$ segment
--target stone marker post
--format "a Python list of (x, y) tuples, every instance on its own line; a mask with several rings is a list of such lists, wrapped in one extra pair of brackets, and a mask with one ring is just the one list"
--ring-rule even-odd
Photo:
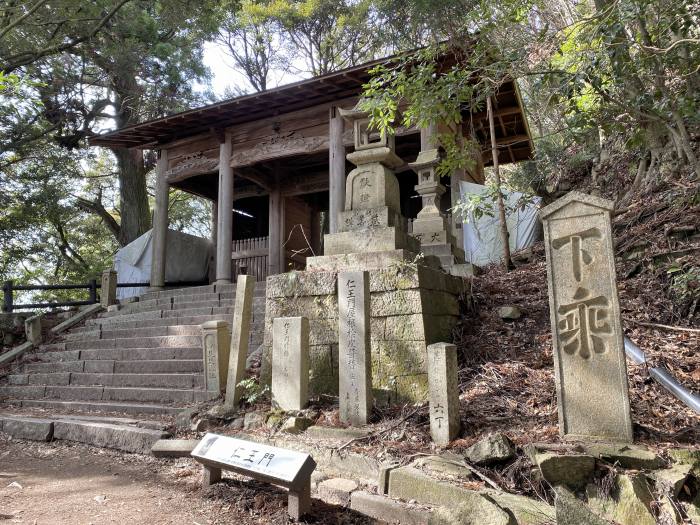
[(544, 227), (547, 264), (550, 313), (553, 335), (553, 345), (559, 413), (560, 433), (564, 438), (581, 439), (598, 439), (631, 442), (633, 438), (629, 404), (627, 373), (617, 291), (611, 221), (613, 202), (576, 192), (572, 192), (539, 211)]
[(42, 324), (41, 322), (44, 314), (39, 314), (29, 318), (25, 320), (25, 333), (27, 341), (34, 345), (39, 345), (43, 341)]
[(105, 308), (106, 308), (117, 303), (116, 295), (117, 285), (117, 272), (111, 269), (107, 269), (102, 272), (101, 283), (100, 304)]
[(244, 377), (246, 360), (248, 353), (249, 339), (253, 297), (255, 286), (255, 276), (245, 275), (239, 275), (237, 281), (233, 319), (230, 353), (228, 365), (228, 376), (226, 386), (225, 406), (230, 409), (236, 409), (241, 397), (241, 388), (237, 386)]
[(457, 350), (455, 345), (446, 343), (438, 343), (427, 346), (427, 367), (428, 373), (430, 425), (432, 440), (439, 445), (446, 445), (458, 435), (460, 429), (459, 398), (457, 373), (458, 369), (457, 358)]
[(209, 321), (201, 325), (203, 341), (203, 355), (204, 369), (205, 391), (220, 394), (227, 383), (227, 379), (230, 345), (230, 336), (228, 330), (228, 323), (224, 321), (216, 320), (214, 321)]
[(343, 272), (338, 274), (339, 341), (339, 401), (341, 422), (353, 425), (366, 425), (371, 412), (372, 404), (371, 373), (370, 320), (370, 301), (369, 272), (365, 271)]
[(273, 406), (286, 410), (303, 410), (308, 402), (309, 362), (309, 326), (308, 319), (304, 317), (286, 317), (284, 318), (274, 318), (273, 324), (272, 374), (271, 389)]

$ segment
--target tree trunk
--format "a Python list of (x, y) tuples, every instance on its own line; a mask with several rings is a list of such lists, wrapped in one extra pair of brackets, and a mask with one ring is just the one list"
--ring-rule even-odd
[(125, 246), (147, 231), (151, 228), (151, 218), (147, 192), (146, 171), (141, 151), (122, 148), (113, 148), (112, 150), (117, 159), (119, 167), (120, 211), (121, 218), (119, 234), (117, 240), (121, 246)]
[(509, 271), (515, 267), (512, 261), (509, 243), (509, 234), (507, 226), (506, 214), (501, 187), (501, 183), (499, 167), (498, 156), (495, 133), (495, 128), (491, 98), (490, 95), (487, 99), (487, 109), (489, 121), (491, 144), (493, 163), (497, 193), (497, 201), (501, 236), (504, 252), (504, 258), (503, 262), (505, 271)]

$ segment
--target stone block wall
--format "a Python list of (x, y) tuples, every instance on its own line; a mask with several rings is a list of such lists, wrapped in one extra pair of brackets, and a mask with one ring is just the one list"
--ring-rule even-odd
[[(372, 364), (372, 380), (375, 398), (381, 402), (423, 401), (427, 396), (426, 345), (437, 342), (450, 342), (452, 329), (459, 319), (459, 296), (464, 290), (464, 281), (436, 269), (418, 264), (404, 263), (370, 271), (370, 312)], [(267, 277), (266, 317), (262, 375), (263, 381), (269, 382), (270, 375), (272, 320), (277, 317), (304, 316), (309, 319), (310, 333), (310, 394), (338, 394), (338, 330), (337, 271), (306, 271), (288, 273)]]

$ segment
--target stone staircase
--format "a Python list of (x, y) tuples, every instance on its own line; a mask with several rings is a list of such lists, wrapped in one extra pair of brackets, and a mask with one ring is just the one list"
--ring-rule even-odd
[[(0, 386), (0, 397), (10, 404), (59, 410), (75, 410), (135, 414), (174, 414), (186, 406), (209, 399), (204, 387), (201, 332), (200, 324), (213, 320), (232, 321), (235, 284), (173, 289), (145, 293), (138, 301), (119, 305), (73, 328), (55, 341), (41, 346), (30, 363), (28, 358), (19, 373), (8, 376), (8, 383)], [(263, 340), (265, 307), (265, 282), (256, 284), (253, 306), (250, 351), (256, 350)]]

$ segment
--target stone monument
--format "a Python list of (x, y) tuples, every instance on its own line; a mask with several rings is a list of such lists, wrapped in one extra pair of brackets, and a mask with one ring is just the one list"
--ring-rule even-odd
[(339, 401), (341, 422), (357, 426), (367, 424), (372, 406), (370, 332), (370, 298), (369, 273), (365, 271), (343, 272), (338, 274), (339, 341)]
[(428, 365), (429, 399), (430, 426), (432, 439), (437, 445), (446, 445), (458, 436), (460, 425), (459, 403), (457, 350), (455, 344), (437, 343), (427, 347)]
[(238, 385), (244, 377), (246, 360), (248, 353), (253, 297), (255, 285), (255, 277), (247, 275), (238, 275), (237, 282), (233, 318), (230, 352), (228, 366), (228, 374), (226, 387), (225, 406), (230, 409), (236, 408), (241, 398), (241, 389)]
[(117, 285), (117, 272), (111, 269), (107, 269), (102, 272), (101, 279), (100, 305), (106, 308), (117, 303), (116, 297)]
[(366, 114), (356, 110), (340, 112), (353, 127), (355, 151), (346, 156), (356, 167), (347, 176), (345, 210), (339, 214), (338, 231), (324, 236), (324, 255), (306, 258), (306, 271), (268, 276), (266, 291), (266, 326), (261, 378), (269, 382), (272, 318), (303, 315), (309, 319), (310, 335), (311, 392), (339, 395), (339, 338), (338, 273), (346, 271), (369, 271), (371, 365), (373, 396), (380, 403), (425, 400), (427, 392), (426, 345), (450, 339), (452, 327), (459, 321), (459, 294), (465, 290), (463, 281), (444, 272), (437, 256), (420, 256), (420, 242), (407, 232), (407, 220), (401, 215), (399, 184), (393, 169), (404, 163), (395, 153), (393, 137), (383, 136), (368, 129), (369, 120)]
[(305, 408), (308, 402), (309, 364), (309, 323), (305, 317), (274, 318), (273, 327), (272, 382), (271, 389), (273, 406), (285, 410), (301, 410)]
[(218, 394), (222, 392), (227, 382), (227, 376), (230, 346), (230, 336), (228, 330), (228, 323), (224, 321), (216, 320), (214, 321), (209, 321), (201, 325), (202, 335), (205, 390), (208, 392)]
[(544, 229), (548, 277), (549, 299), (558, 402), (560, 433), (564, 438), (631, 442), (633, 438), (628, 393), (628, 381), (617, 291), (611, 221), (614, 202), (576, 192), (572, 192), (539, 211)]

